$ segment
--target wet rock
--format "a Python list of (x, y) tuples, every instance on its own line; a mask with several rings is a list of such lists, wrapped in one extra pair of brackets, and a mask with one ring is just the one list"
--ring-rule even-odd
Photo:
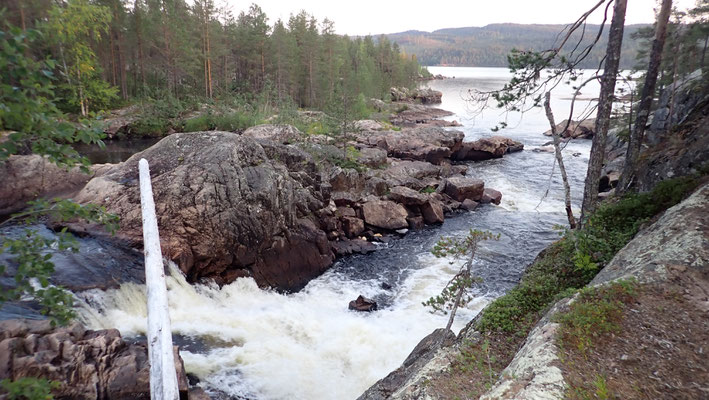
[(357, 299), (350, 302), (348, 308), (351, 310), (363, 312), (371, 312), (377, 310), (377, 303), (373, 300), (365, 297), (360, 294)]
[[(595, 126), (595, 118), (590, 118), (582, 121), (572, 121), (564, 120), (556, 126), (556, 130), (561, 138), (566, 138), (576, 139), (580, 138), (587, 139), (593, 138)], [(547, 137), (552, 135), (551, 129), (543, 133)], [(567, 124), (568, 122), (568, 128), (564, 130)]]
[(423, 229), (425, 225), (423, 216), (415, 216), (407, 218), (407, 222), (409, 223), (409, 229), (414, 230), (419, 230)]
[[(145, 344), (127, 344), (116, 329), (94, 331), (86, 330), (77, 323), (68, 327), (52, 328), (48, 326), (48, 321), (10, 320), (0, 322), (0, 334), (3, 338), (0, 342), (0, 379), (16, 380), (25, 377), (39, 377), (60, 382), (60, 388), (53, 390), (54, 398), (91, 399), (109, 399), (150, 398), (148, 353)], [(183, 364), (179, 354), (175, 348), (175, 364), (181, 396), (187, 396), (188, 383)]]
[(344, 256), (354, 254), (367, 254), (372, 252), (377, 249), (375, 245), (368, 241), (358, 238), (352, 239), (346, 239), (335, 242), (332, 243), (333, 251), (339, 256)]
[(460, 202), (464, 201), (466, 199), (470, 199), (476, 201), (480, 201), (483, 195), (484, 189), (484, 182), (479, 179), (464, 177), (453, 177), (447, 179), (445, 187), (445, 193), (453, 199)]
[(302, 140), (304, 134), (295, 127), (290, 125), (266, 124), (251, 127), (245, 130), (242, 135), (245, 137), (261, 140), (269, 140), (283, 144), (293, 143)]
[(364, 220), (354, 217), (344, 217), (341, 219), (342, 223), (342, 228), (345, 234), (348, 238), (352, 238), (356, 237), (362, 233), (365, 229)]
[(443, 223), (444, 219), (444, 214), (443, 205), (440, 201), (432, 200), (428, 202), (421, 206), (421, 210), (423, 217), (425, 223), (430, 224), (436, 224)]
[(460, 206), (466, 210), (471, 211), (475, 210), (479, 204), (479, 203), (470, 199), (465, 199)]
[(413, 205), (420, 206), (424, 204), (428, 201), (428, 197), (424, 194), (404, 186), (398, 186), (391, 189), (388, 198), (393, 201), (407, 206)]
[(330, 185), (323, 182), (316, 166), (309, 155), (291, 146), (286, 146), (269, 141), (259, 141), (227, 132), (174, 133), (148, 149), (117, 165), (100, 177), (92, 179), (76, 198), (80, 201), (98, 203), (122, 218), (118, 237), (140, 246), (143, 242), (137, 167), (139, 158), (147, 158), (151, 164), (152, 181), (164, 255), (177, 263), (190, 281), (219, 276), (226, 270), (248, 270), (259, 284), (285, 290), (297, 290), (329, 267), (334, 259), (326, 234), (316, 226), (318, 212), (329, 204)]
[(62, 197), (67, 197), (77, 192), (91, 179), (91, 175), (81, 172), (77, 167), (68, 171), (55, 165), (39, 155), (14, 155), (0, 165), (0, 212), (0, 216), (10, 214), (21, 210), (26, 207), (28, 201), (35, 200), (39, 198)]
[(493, 203), (497, 205), (499, 205), (501, 201), (502, 195), (502, 193), (494, 189), (489, 188), (485, 188), (483, 192), (482, 199), (481, 197), (480, 202), (485, 204), (488, 203)]
[(389, 201), (375, 200), (377, 201), (369, 201), (362, 206), (362, 210), (365, 222), (369, 225), (379, 228), (389, 230), (394, 230), (408, 227), (408, 223), (406, 219), (408, 215), (407, 211), (402, 205)]

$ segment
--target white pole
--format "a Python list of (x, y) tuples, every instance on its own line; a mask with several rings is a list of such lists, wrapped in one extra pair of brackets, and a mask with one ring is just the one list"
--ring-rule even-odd
[(178, 400), (179, 394), (173, 352), (165, 276), (150, 176), (148, 161), (142, 158), (139, 162), (140, 187), (143, 231), (146, 281), (148, 307), (148, 344), (150, 368), (150, 387), (152, 400)]

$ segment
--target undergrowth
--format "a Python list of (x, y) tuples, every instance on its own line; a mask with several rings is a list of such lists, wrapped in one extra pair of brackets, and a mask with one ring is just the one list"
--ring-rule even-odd
[(580, 290), (578, 296), (571, 304), (568, 311), (554, 315), (553, 321), (560, 323), (559, 342), (561, 348), (574, 348), (584, 356), (593, 347), (594, 341), (602, 335), (619, 331), (625, 305), (633, 301), (636, 295), (636, 283), (633, 279), (632, 280), (618, 281), (606, 286), (585, 288)]
[(627, 244), (638, 231), (642, 225), (661, 212), (678, 203), (699, 185), (701, 176), (689, 176), (662, 181), (649, 193), (631, 194), (617, 200), (601, 204), (581, 230), (565, 232), (563, 237), (544, 251), (527, 271), (518, 286), (493, 302), (484, 310), (477, 328), (483, 332), (495, 332), (500, 331), (525, 336), (544, 310), (555, 301), (588, 284), (619, 250)]

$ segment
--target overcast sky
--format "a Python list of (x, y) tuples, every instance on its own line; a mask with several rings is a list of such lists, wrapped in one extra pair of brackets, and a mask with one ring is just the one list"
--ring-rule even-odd
[[(442, 28), (482, 26), (492, 23), (514, 22), (512, 23), (565, 24), (575, 20), (599, 0), (404, 0), (356, 0), (352, 1), (332, 0), (261, 0), (255, 2), (266, 12), (272, 25), (279, 17), (287, 22), (290, 14), (304, 10), (321, 20), (326, 17), (334, 21), (337, 33), (341, 34), (360, 35), (399, 32), (409, 30), (431, 31)], [(655, 0), (629, 0), (626, 22), (628, 24), (653, 22), (654, 16)], [(217, 0), (229, 5), (235, 15), (248, 8), (253, 1), (235, 0)], [(694, 0), (675, 0), (674, 3), (680, 8), (686, 8), (694, 4)], [(601, 21), (600, 11), (590, 20), (596, 24)]]

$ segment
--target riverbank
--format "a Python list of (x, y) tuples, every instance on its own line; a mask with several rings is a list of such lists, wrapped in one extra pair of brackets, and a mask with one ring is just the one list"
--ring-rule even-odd
[[(658, 136), (674, 143), (670, 148), (664, 140), (645, 150), (642, 163), (660, 171), (671, 171), (684, 177), (667, 179), (667, 174), (643, 175), (637, 184), (652, 191), (605, 202), (582, 231), (569, 234), (542, 252), (526, 271), (519, 285), (489, 305), (457, 335), (438, 329), (421, 342), (403, 365), (366, 391), (359, 399), (464, 398), (497, 399), (501, 398), (534, 399), (540, 396), (552, 398), (664, 398), (670, 396), (702, 398), (708, 363), (700, 356), (709, 339), (706, 333), (706, 297), (709, 286), (707, 275), (709, 223), (706, 218), (709, 199), (706, 141), (706, 105), (699, 105), (676, 130), (680, 135), (655, 132)], [(685, 169), (688, 162), (696, 166), (691, 170)]]

